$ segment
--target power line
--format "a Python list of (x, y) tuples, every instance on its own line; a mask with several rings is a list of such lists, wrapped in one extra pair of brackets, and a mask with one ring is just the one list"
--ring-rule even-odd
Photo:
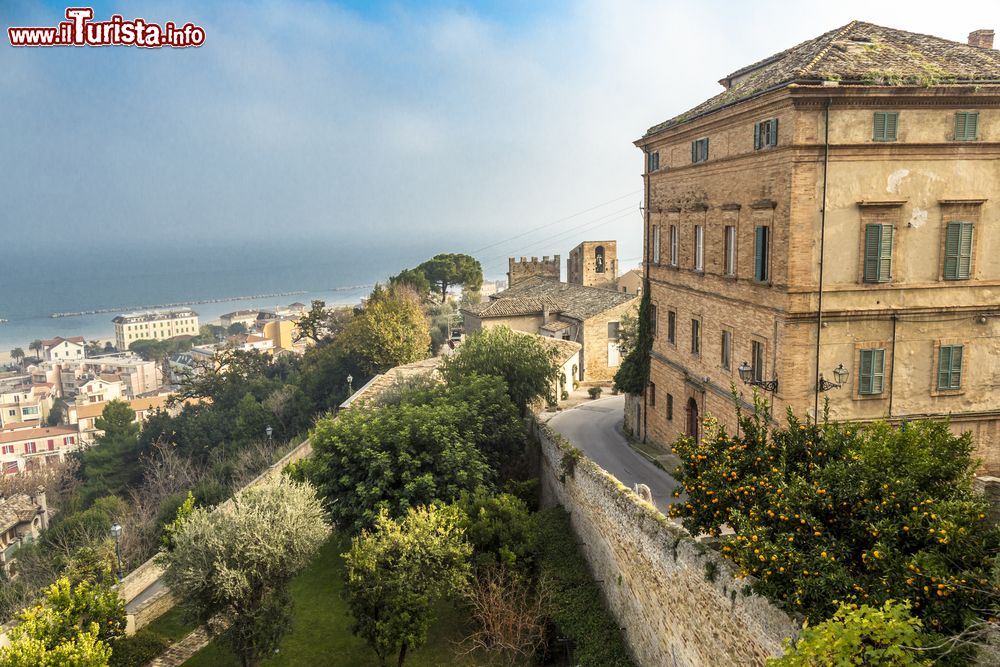
[(516, 239), (522, 238), (535, 232), (567, 221), (625, 198), (633, 196), (642, 192), (642, 190), (637, 190), (617, 197), (564, 217), (554, 221), (537, 226), (524, 232), (488, 245), (470, 252), (469, 254), (474, 255), (481, 252)]

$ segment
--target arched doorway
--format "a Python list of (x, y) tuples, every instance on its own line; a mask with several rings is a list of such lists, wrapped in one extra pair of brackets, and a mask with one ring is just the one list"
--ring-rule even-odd
[(694, 398), (690, 398), (687, 404), (687, 434), (696, 440), (699, 438), (699, 429), (700, 423), (698, 405)]

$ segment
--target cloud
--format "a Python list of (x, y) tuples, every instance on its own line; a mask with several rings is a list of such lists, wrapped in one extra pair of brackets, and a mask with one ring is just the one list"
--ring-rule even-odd
[[(207, 28), (207, 44), (200, 49), (143, 51), (138, 49), (0, 49), (0, 162), (4, 236), (26, 224), (53, 238), (131, 238), (182, 242), (268, 239), (277, 230), (290, 241), (350, 243), (353, 239), (384, 240), (405, 263), (415, 261), (399, 248), (472, 250), (641, 188), (641, 156), (631, 144), (649, 126), (692, 106), (720, 90), (716, 80), (741, 66), (857, 18), (962, 40), (975, 27), (926, 2), (873, 6), (852, 0), (825, 7), (789, 2), (657, 2), (641, 0), (593, 0), (517, 16), (461, 4), (387, 5), (370, 14), (312, 0), (249, 3), (111, 2), (97, 9), (99, 19), (113, 11), (157, 21), (192, 21)], [(580, 239), (570, 232), (546, 244), (546, 237), (596, 219), (604, 209), (484, 253), (493, 275), (505, 270), (505, 255), (564, 253)], [(635, 214), (591, 227), (586, 233), (620, 239), (620, 257), (638, 257), (642, 240), (637, 196)], [(10, 24), (54, 24), (61, 14), (56, 6), (19, 3)], [(966, 16), (988, 16), (986, 2)]]

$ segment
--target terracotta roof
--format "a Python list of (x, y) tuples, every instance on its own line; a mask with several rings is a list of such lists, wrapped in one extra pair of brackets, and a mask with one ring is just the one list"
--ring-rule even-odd
[(519, 316), (537, 314), (541, 314), (546, 307), (556, 312), (560, 309), (556, 304), (548, 300), (530, 297), (511, 297), (505, 292), (503, 296), (477, 304), (472, 304), (462, 308), (462, 312), (467, 312), (482, 318)]
[(46, 349), (53, 347), (63, 342), (68, 342), (83, 345), (85, 344), (85, 339), (81, 336), (74, 336), (70, 337), (56, 337), (52, 339), (47, 339), (42, 341), (42, 345)]
[(573, 326), (571, 323), (563, 321), (555, 320), (557, 321), (552, 321), (541, 326), (539, 329), (552, 332), (558, 332), (570, 327)]
[(567, 283), (538, 276), (527, 279), (501, 293), (507, 298), (532, 298), (553, 304), (553, 310), (558, 310), (562, 316), (583, 321), (615, 307), (637, 299), (637, 295), (630, 295), (612, 290)]
[(69, 427), (46, 427), (44, 428), (39, 428), (15, 430), (5, 429), (0, 432), (0, 443), (18, 442), (27, 440), (44, 439), (49, 437), (67, 435), (72, 435), (77, 433), (77, 429)]
[(23, 522), (29, 522), (39, 513), (39, 507), (32, 501), (30, 497), (24, 494), (17, 494), (6, 498), (0, 497), (0, 532), (4, 532)]
[[(157, 395), (153, 396), (133, 399), (128, 402), (134, 412), (145, 411), (158, 408), (165, 408), (167, 403), (168, 395)], [(90, 403), (77, 406), (76, 411), (78, 419), (90, 418), (101, 416), (109, 401)]]
[(645, 137), (760, 94), (795, 83), (801, 85), (820, 85), (824, 81), (837, 81), (843, 84), (879, 86), (919, 86), (979, 83), (1000, 83), (1000, 51), (977, 47), (932, 36), (898, 30), (858, 21), (853, 22), (735, 71), (720, 81), (728, 89), (682, 114), (650, 128)]
[(557, 362), (560, 366), (565, 363), (578, 353), (583, 348), (580, 343), (540, 335), (528, 332), (514, 332), (520, 335), (531, 336), (541, 341), (544, 345), (550, 349), (555, 350)]

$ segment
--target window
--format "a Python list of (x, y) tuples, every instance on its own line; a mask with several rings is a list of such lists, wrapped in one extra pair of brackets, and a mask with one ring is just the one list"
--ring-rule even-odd
[(14, 453), (14, 449), (15, 449), (14, 445), (3, 445), (2, 447), (2, 451), (0, 451), (3, 455), (12, 454)]
[(660, 263), (660, 225), (652, 225), (652, 260), (655, 265)]
[(883, 393), (884, 379), (884, 369), (885, 353), (884, 349), (862, 349), (860, 353), (859, 386), (859, 395), (879, 395)]
[(669, 343), (676, 344), (676, 312), (671, 310), (672, 311), (668, 311), (667, 334), (667, 339)]
[(731, 355), (732, 333), (727, 330), (723, 330), (721, 336), (721, 355), (720, 364), (723, 369), (730, 370), (731, 366)]
[(865, 237), (863, 279), (865, 283), (875, 283), (888, 282), (891, 278), (893, 234), (893, 225), (869, 224), (865, 228)]
[(943, 274), (944, 280), (951, 280), (968, 279), (971, 274), (973, 231), (973, 222), (948, 222), (946, 231)]
[(735, 275), (736, 259), (736, 226), (729, 225), (724, 228), (724, 275), (731, 276)]
[(35, 453), (37, 450), (37, 446), (35, 442), (26, 442), (23, 447), (24, 449), (24, 453), (27, 454)]
[(897, 137), (898, 116), (898, 112), (875, 112), (873, 119), (873, 141), (896, 141)]
[(666, 396), (666, 417), (668, 421), (673, 419), (673, 395), (668, 393)]
[(761, 225), (756, 227), (755, 232), (755, 250), (754, 279), (759, 282), (767, 282), (769, 278), (768, 264), (769, 258), (769, 227)]
[(651, 332), (651, 336), (655, 338), (657, 331), (657, 308), (655, 304), (650, 304), (650, 312), (649, 310), (650, 321), (649, 323)]
[(55, 449), (55, 444), (53, 439), (49, 439), (48, 441), (47, 439), (47, 449), (50, 451)]
[(957, 141), (974, 141), (977, 139), (978, 123), (978, 112), (956, 112), (955, 117), (955, 128), (954, 139)]
[(700, 225), (696, 225), (694, 229), (695, 235), (695, 245), (694, 268), (697, 271), (704, 271), (704, 226)]
[(649, 404), (651, 406), (655, 406), (656, 400), (656, 387), (654, 383), (650, 382), (648, 386), (648, 390)]
[(651, 173), (659, 170), (659, 152), (649, 152), (647, 155), (647, 172)]
[(691, 353), (694, 355), (700, 355), (701, 346), (700, 345), (700, 321), (697, 319), (691, 319)]
[(608, 339), (614, 341), (619, 340), (620, 327), (620, 323), (617, 321), (612, 321), (607, 323)]
[(670, 225), (670, 265), (676, 267), (678, 264), (678, 229), (676, 225)]
[(937, 388), (940, 390), (953, 390), (961, 388), (962, 361), (963, 355), (963, 346), (959, 345), (949, 345), (947, 346), (941, 346), (939, 350), (938, 369), (938, 379)]
[(19, 470), (17, 461), (3, 462), (3, 474), (17, 474)]
[(692, 142), (691, 147), (691, 153), (692, 163), (698, 163), (706, 161), (709, 155), (709, 138), (702, 138)]
[(75, 437), (73, 436), (69, 436), (64, 438), (64, 444), (68, 445), (75, 444)]
[(765, 347), (763, 343), (758, 341), (751, 341), (751, 350), (753, 377), (753, 381), (760, 382), (764, 380), (765, 362)]
[(778, 119), (771, 119), (755, 123), (754, 128), (754, 149), (759, 150), (777, 145), (777, 141)]

